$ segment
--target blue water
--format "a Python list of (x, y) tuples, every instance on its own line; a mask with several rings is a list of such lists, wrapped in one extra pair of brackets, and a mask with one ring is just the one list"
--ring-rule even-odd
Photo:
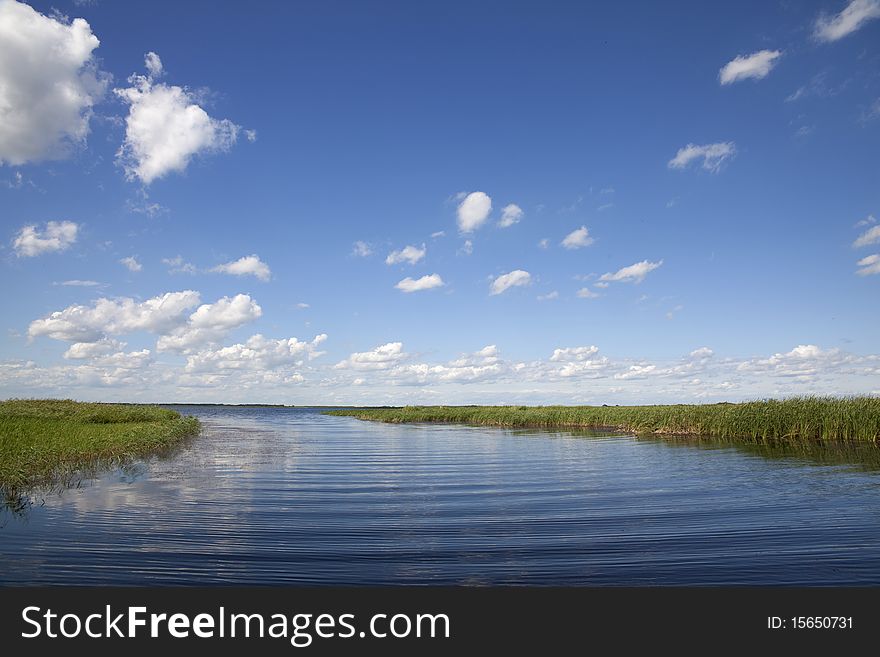
[(86, 480), (78, 487), (39, 496), (25, 513), (0, 515), (0, 584), (314, 584), (843, 585), (880, 583), (880, 471), (857, 462), (830, 464), (795, 456), (772, 458), (734, 446), (632, 437), (439, 425), (387, 425), (327, 416), (307, 409), (188, 407), (205, 424), (202, 434), (172, 454)]

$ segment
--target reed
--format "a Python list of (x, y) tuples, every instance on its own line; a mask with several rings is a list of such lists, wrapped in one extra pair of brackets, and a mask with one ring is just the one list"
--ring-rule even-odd
[(115, 404), (84, 403), (68, 400), (0, 400), (0, 490), (9, 492), (52, 483), (80, 471), (91, 470), (122, 463), (170, 448), (199, 430), (199, 422), (194, 418), (181, 416), (178, 412), (154, 406)]
[(866, 397), (798, 397), (789, 399), (695, 405), (607, 406), (416, 406), (329, 410), (330, 415), (355, 417), (360, 419), (396, 423), (454, 423), (506, 427), (580, 428), (603, 428), (642, 434), (683, 435), (714, 437), (755, 442), (778, 441), (821, 441), (876, 442), (880, 439), (880, 398)]

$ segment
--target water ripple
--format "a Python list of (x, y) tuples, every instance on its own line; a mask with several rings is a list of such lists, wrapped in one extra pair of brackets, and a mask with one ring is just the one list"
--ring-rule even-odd
[(203, 434), (174, 455), (101, 476), (82, 487), (51, 496), (23, 517), (7, 518), (0, 532), (0, 584), (581, 584), (606, 585), (877, 584), (880, 579), (880, 481), (877, 468), (785, 455), (785, 459), (728, 446), (558, 432), (513, 431), (455, 426), (395, 426), (324, 416), (310, 410), (192, 407), (204, 424)]

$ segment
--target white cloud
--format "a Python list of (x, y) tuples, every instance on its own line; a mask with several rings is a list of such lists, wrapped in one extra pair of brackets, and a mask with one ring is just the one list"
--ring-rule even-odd
[(67, 280), (60, 283), (61, 286), (70, 287), (96, 287), (101, 286), (101, 283), (97, 281), (89, 280), (71, 279), (73, 280)]
[(445, 231), (440, 230), (442, 231), (437, 231), (432, 233), (430, 236), (433, 239), (437, 239), (443, 237), (446, 235)]
[(232, 275), (241, 276), (252, 275), (262, 281), (268, 281), (271, 276), (271, 271), (268, 265), (260, 259), (258, 255), (254, 254), (252, 255), (243, 257), (237, 260), (216, 266), (211, 271), (219, 273), (224, 273)]
[(91, 365), (106, 368), (126, 370), (140, 370), (153, 361), (150, 349), (143, 349), (135, 352), (118, 352), (102, 356), (98, 356), (93, 359)]
[(95, 342), (78, 342), (71, 345), (62, 356), (66, 359), (77, 360), (90, 359), (121, 351), (126, 344), (113, 339), (107, 338), (103, 338)]
[(850, 0), (849, 4), (837, 14), (830, 17), (823, 15), (818, 18), (814, 25), (814, 37), (821, 41), (830, 42), (838, 40), (854, 32), (871, 20), (880, 17), (880, 0)]
[(409, 293), (441, 287), (445, 284), (439, 274), (435, 274), (426, 275), (416, 279), (409, 277), (404, 278), (395, 285), (396, 288), (406, 293)]
[(25, 3), (3, 0), (0, 4), (0, 164), (21, 164), (66, 157), (74, 147), (84, 144), (88, 134), (93, 105), (103, 96), (106, 88), (106, 76), (97, 71), (92, 54), (100, 43), (86, 21), (78, 18), (69, 23), (39, 13)]
[(751, 54), (738, 56), (721, 68), (719, 74), (720, 84), (725, 85), (748, 78), (761, 79), (767, 76), (782, 53), (778, 50), (762, 50)]
[(655, 372), (658, 369), (656, 365), (650, 364), (652, 365), (631, 365), (626, 371), (620, 372), (614, 375), (614, 379), (619, 380), (626, 380), (630, 379), (643, 378)]
[(500, 361), (497, 345), (489, 345), (475, 352), (461, 355), (460, 357), (445, 364), (436, 364), (420, 363), (404, 365), (397, 365), (386, 372), (387, 378), (395, 384), (423, 385), (449, 383), (471, 383), (479, 381), (486, 381), (496, 377), (504, 372), (505, 367)]
[(853, 227), (859, 228), (876, 224), (877, 222), (876, 218), (872, 215), (868, 215), (865, 219), (859, 220)]
[(700, 347), (690, 352), (689, 357), (696, 359), (705, 359), (710, 358), (714, 356), (714, 352), (711, 348), (707, 347)]
[(577, 291), (577, 296), (580, 298), (597, 298), (601, 295), (591, 290), (587, 287), (583, 287)]
[(338, 369), (373, 370), (384, 370), (390, 368), (410, 356), (403, 351), (403, 344), (399, 342), (387, 343), (367, 352), (356, 352), (351, 354), (348, 359), (342, 361), (335, 366)]
[(556, 362), (583, 361), (592, 359), (597, 355), (599, 350), (596, 345), (566, 348), (558, 348), (554, 350), (550, 358), (551, 361)]
[(126, 136), (117, 156), (129, 180), (138, 179), (146, 185), (172, 172), (183, 172), (194, 156), (204, 153), (226, 151), (236, 142), (240, 127), (227, 119), (219, 120), (213, 118), (197, 103), (194, 95), (184, 88), (155, 82), (154, 69), (161, 70), (161, 62), (155, 53), (148, 53), (145, 62), (150, 75), (133, 75), (128, 79), (132, 87), (115, 89), (115, 93), (130, 105), (126, 123)]
[(504, 228), (509, 227), (519, 222), (524, 215), (523, 211), (517, 204), (509, 204), (502, 209), (502, 215), (500, 221), (498, 222), (498, 226)]
[(262, 314), (262, 309), (248, 294), (238, 294), (234, 297), (223, 297), (213, 304), (202, 304), (189, 317), (185, 325), (179, 326), (161, 336), (157, 342), (157, 351), (165, 351), (190, 352), (220, 341), (228, 332), (245, 324), (257, 320)]
[(629, 266), (621, 268), (616, 272), (603, 274), (600, 278), (600, 282), (622, 282), (639, 283), (645, 278), (647, 274), (661, 266), (664, 261), (652, 262), (645, 260)]
[(457, 252), (457, 254), (468, 256), (473, 255), (473, 244), (472, 240), (468, 239), (463, 244)]
[(861, 276), (880, 274), (880, 254), (873, 254), (861, 259), (856, 263), (859, 268), (856, 273)]
[(598, 355), (599, 350), (596, 345), (555, 349), (549, 360), (554, 363), (562, 363), (562, 367), (553, 373), (565, 378), (579, 377), (594, 378), (605, 376), (610, 364), (608, 359)]
[(549, 238), (542, 238), (538, 243), (538, 247), (545, 250), (549, 248), (550, 242)]
[(129, 271), (134, 272), (138, 272), (142, 270), (142, 264), (133, 256), (129, 256), (123, 258), (119, 260), (119, 263), (125, 266)]
[(698, 145), (690, 143), (678, 151), (676, 155), (668, 164), (669, 168), (680, 169), (686, 168), (692, 162), (702, 158), (702, 168), (715, 173), (721, 169), (725, 161), (735, 155), (736, 151), (734, 142), (721, 142), (712, 144)]
[(551, 292), (543, 295), (539, 295), (537, 298), (538, 301), (554, 300), (559, 298), (559, 294), (558, 291), (551, 291)]
[(519, 270), (515, 270), (499, 276), (493, 280), (490, 286), (490, 295), (497, 295), (502, 293), (512, 287), (529, 285), (531, 281), (531, 276), (528, 271)]
[(168, 267), (171, 274), (183, 273), (188, 274), (196, 274), (199, 270), (192, 264), (184, 261), (183, 257), (179, 255), (174, 258), (166, 258), (162, 260), (162, 263)]
[(27, 225), (20, 230), (13, 243), (14, 250), (18, 256), (31, 257), (51, 252), (60, 252), (66, 250), (76, 241), (79, 227), (76, 223), (69, 221), (49, 221), (41, 232), (35, 225)]
[(187, 357), (186, 372), (199, 372), (233, 370), (255, 370), (262, 371), (301, 365), (304, 359), (313, 359), (323, 354), (317, 349), (327, 338), (327, 334), (320, 334), (310, 341), (300, 341), (296, 338), (272, 340), (257, 333), (245, 342), (213, 350), (209, 349), (200, 351)]
[(162, 76), (164, 72), (161, 60), (155, 52), (150, 51), (145, 56), (145, 66), (151, 78), (155, 79)]
[(854, 241), (853, 246), (854, 248), (858, 248), (875, 244), (880, 242), (880, 225), (877, 225), (870, 228), (863, 233)]
[(112, 299), (100, 298), (92, 306), (74, 305), (52, 313), (48, 317), (32, 321), (27, 332), (30, 338), (44, 335), (56, 340), (75, 342), (96, 342), (108, 335), (118, 335), (142, 330), (157, 333), (162, 333), (173, 329), (184, 321), (186, 312), (199, 303), (199, 292), (187, 291), (167, 293), (139, 303), (130, 298)]
[(741, 362), (736, 369), (745, 372), (763, 372), (783, 377), (807, 377), (814, 376), (852, 362), (854, 358), (837, 349), (824, 350), (815, 345), (799, 345), (787, 353), (777, 353), (767, 359), (754, 359)]
[(356, 241), (353, 246), (352, 254), (359, 257), (367, 257), (372, 254), (372, 250), (371, 245), (363, 241)]
[(458, 226), (462, 233), (469, 233), (481, 227), (487, 219), (491, 210), (492, 205), (491, 198), (483, 192), (477, 191), (469, 194), (462, 200), (457, 209)]
[(257, 131), (254, 129), (247, 129), (243, 131), (248, 141), (252, 143), (256, 141), (258, 137)]
[(386, 258), (386, 264), (391, 265), (406, 262), (410, 264), (415, 264), (425, 257), (426, 253), (426, 248), (424, 243), (421, 248), (415, 246), (409, 245), (399, 250), (392, 251)]
[(665, 313), (666, 320), (672, 320), (676, 314), (680, 312), (684, 309), (684, 305), (677, 305)]
[(306, 309), (310, 308), (310, 304), (304, 302), (300, 302), (295, 305), (299, 309)]
[(561, 243), (564, 248), (569, 249), (576, 249), (586, 247), (594, 243), (594, 239), (589, 236), (589, 231), (584, 225), (579, 228), (574, 230), (563, 239)]

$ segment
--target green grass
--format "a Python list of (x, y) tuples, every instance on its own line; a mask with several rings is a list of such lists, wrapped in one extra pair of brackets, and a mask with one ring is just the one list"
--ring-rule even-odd
[(178, 412), (153, 406), (84, 403), (67, 400), (0, 400), (0, 489), (10, 492), (54, 483), (78, 472), (116, 465), (170, 448), (199, 430), (199, 422), (194, 418), (181, 416)]
[(579, 428), (603, 428), (645, 434), (705, 436), (754, 442), (777, 441), (823, 441), (878, 442), (880, 438), (880, 398), (858, 397), (837, 398), (829, 397), (801, 397), (782, 400), (766, 400), (734, 404), (622, 406), (415, 406), (334, 410), (327, 414), (394, 423), (454, 423), (506, 427)]

